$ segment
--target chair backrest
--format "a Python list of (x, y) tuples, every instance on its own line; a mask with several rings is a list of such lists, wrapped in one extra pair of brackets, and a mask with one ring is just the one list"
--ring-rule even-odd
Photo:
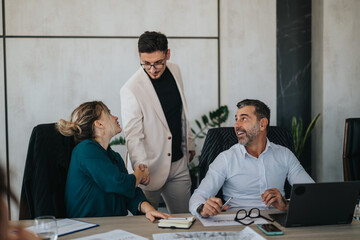
[(350, 118), (346, 119), (345, 126), (344, 141), (343, 150), (343, 164), (344, 180), (347, 181), (360, 180), (360, 118)]
[(66, 181), (68, 169), (71, 157), (71, 153), (75, 145), (73, 137), (65, 137), (58, 132), (54, 123), (48, 124), (41, 124), (35, 127), (32, 132), (29, 143), (23, 180), (20, 202), (20, 214), (19, 219), (32, 219), (38, 216), (45, 215), (52, 215), (58, 218), (66, 218), (66, 213), (65, 202), (64, 198)]
[[(205, 176), (209, 166), (219, 154), (223, 151), (227, 150), (235, 144), (238, 143), (238, 140), (233, 127), (222, 127), (218, 128), (214, 128), (209, 130), (206, 137), (201, 154), (199, 162), (199, 174), (200, 182)], [(291, 133), (284, 128), (276, 126), (269, 126), (267, 135), (268, 139), (272, 142), (286, 147), (294, 153), (294, 145)], [(285, 189), (286, 197), (289, 197), (291, 191), (290, 186), (286, 180)]]

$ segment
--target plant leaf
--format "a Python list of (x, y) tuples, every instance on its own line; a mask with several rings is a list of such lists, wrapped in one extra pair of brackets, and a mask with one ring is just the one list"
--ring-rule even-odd
[(304, 146), (306, 141), (310, 135), (312, 131), (316, 125), (319, 119), (320, 115), (320, 113), (316, 116), (315, 116), (309, 125), (307, 129), (301, 145)]
[(119, 138), (116, 138), (109, 143), (110, 146), (117, 145), (125, 145), (126, 143), (125, 137), (124, 139), (121, 135)]
[(299, 159), (301, 154), (302, 154), (306, 141), (309, 137), (312, 131), (316, 125), (320, 116), (320, 113), (315, 117), (313, 119), (307, 128), (307, 129), (304, 136), (303, 135), (303, 122), (301, 118), (300, 117), (298, 122), (294, 116), (292, 119), (292, 132), (295, 150), (295, 154), (298, 159)]
[(213, 127), (217, 127), (217, 125), (211, 122), (210, 121), (208, 125), (210, 125), (208, 126), (215, 128)]
[(200, 130), (202, 129), (200, 122), (197, 120), (195, 120), (195, 121), (197, 125)]
[(205, 115), (203, 115), (202, 118), (202, 120), (205, 126), (209, 123), (209, 120), (207, 116)]

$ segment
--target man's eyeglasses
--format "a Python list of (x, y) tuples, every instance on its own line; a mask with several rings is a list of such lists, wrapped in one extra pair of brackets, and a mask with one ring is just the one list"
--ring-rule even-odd
[(147, 64), (140, 63), (140, 64), (144, 69), (149, 70), (150, 70), (152, 66), (155, 70), (158, 70), (164, 67), (166, 58), (167, 57), (165, 54), (165, 58), (161, 60), (161, 62), (153, 64), (151, 64), (145, 63)]
[(249, 223), (245, 223), (241, 221), (248, 217), (251, 218), (258, 218), (260, 217), (265, 219), (271, 222), (274, 222), (274, 220), (273, 220), (261, 215), (260, 212), (261, 211), (257, 208), (252, 208), (248, 213), (245, 209), (241, 209), (237, 212), (235, 217), (234, 220), (244, 225), (249, 225), (255, 222), (253, 221), (252, 221)]

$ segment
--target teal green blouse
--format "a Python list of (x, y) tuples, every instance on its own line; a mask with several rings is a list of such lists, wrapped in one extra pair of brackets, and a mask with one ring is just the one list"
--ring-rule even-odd
[(146, 199), (141, 189), (135, 186), (136, 179), (134, 175), (128, 173), (124, 163), (120, 155), (109, 147), (107, 151), (99, 144), (95, 141), (88, 139), (81, 142), (74, 148), (68, 172), (65, 194), (65, 199), (68, 217), (92, 217), (115, 216), (123, 216), (128, 214), (127, 209), (134, 215), (137, 213), (138, 206), (140, 202)]

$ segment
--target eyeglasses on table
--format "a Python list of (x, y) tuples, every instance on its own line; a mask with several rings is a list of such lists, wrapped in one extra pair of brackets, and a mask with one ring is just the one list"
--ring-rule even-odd
[[(244, 209), (242, 209), (238, 210), (234, 219), (235, 221), (247, 226), (255, 222), (253, 221), (252, 221), (249, 223), (245, 223), (241, 221), (248, 217), (253, 219), (254, 218), (260, 218), (260, 217), (271, 222), (274, 222), (274, 220), (268, 218), (260, 214), (260, 210), (257, 208), (253, 208), (248, 211), (250, 212), (248, 212)], [(239, 217), (239, 213), (240, 215), (245, 214), (243, 217)]]

